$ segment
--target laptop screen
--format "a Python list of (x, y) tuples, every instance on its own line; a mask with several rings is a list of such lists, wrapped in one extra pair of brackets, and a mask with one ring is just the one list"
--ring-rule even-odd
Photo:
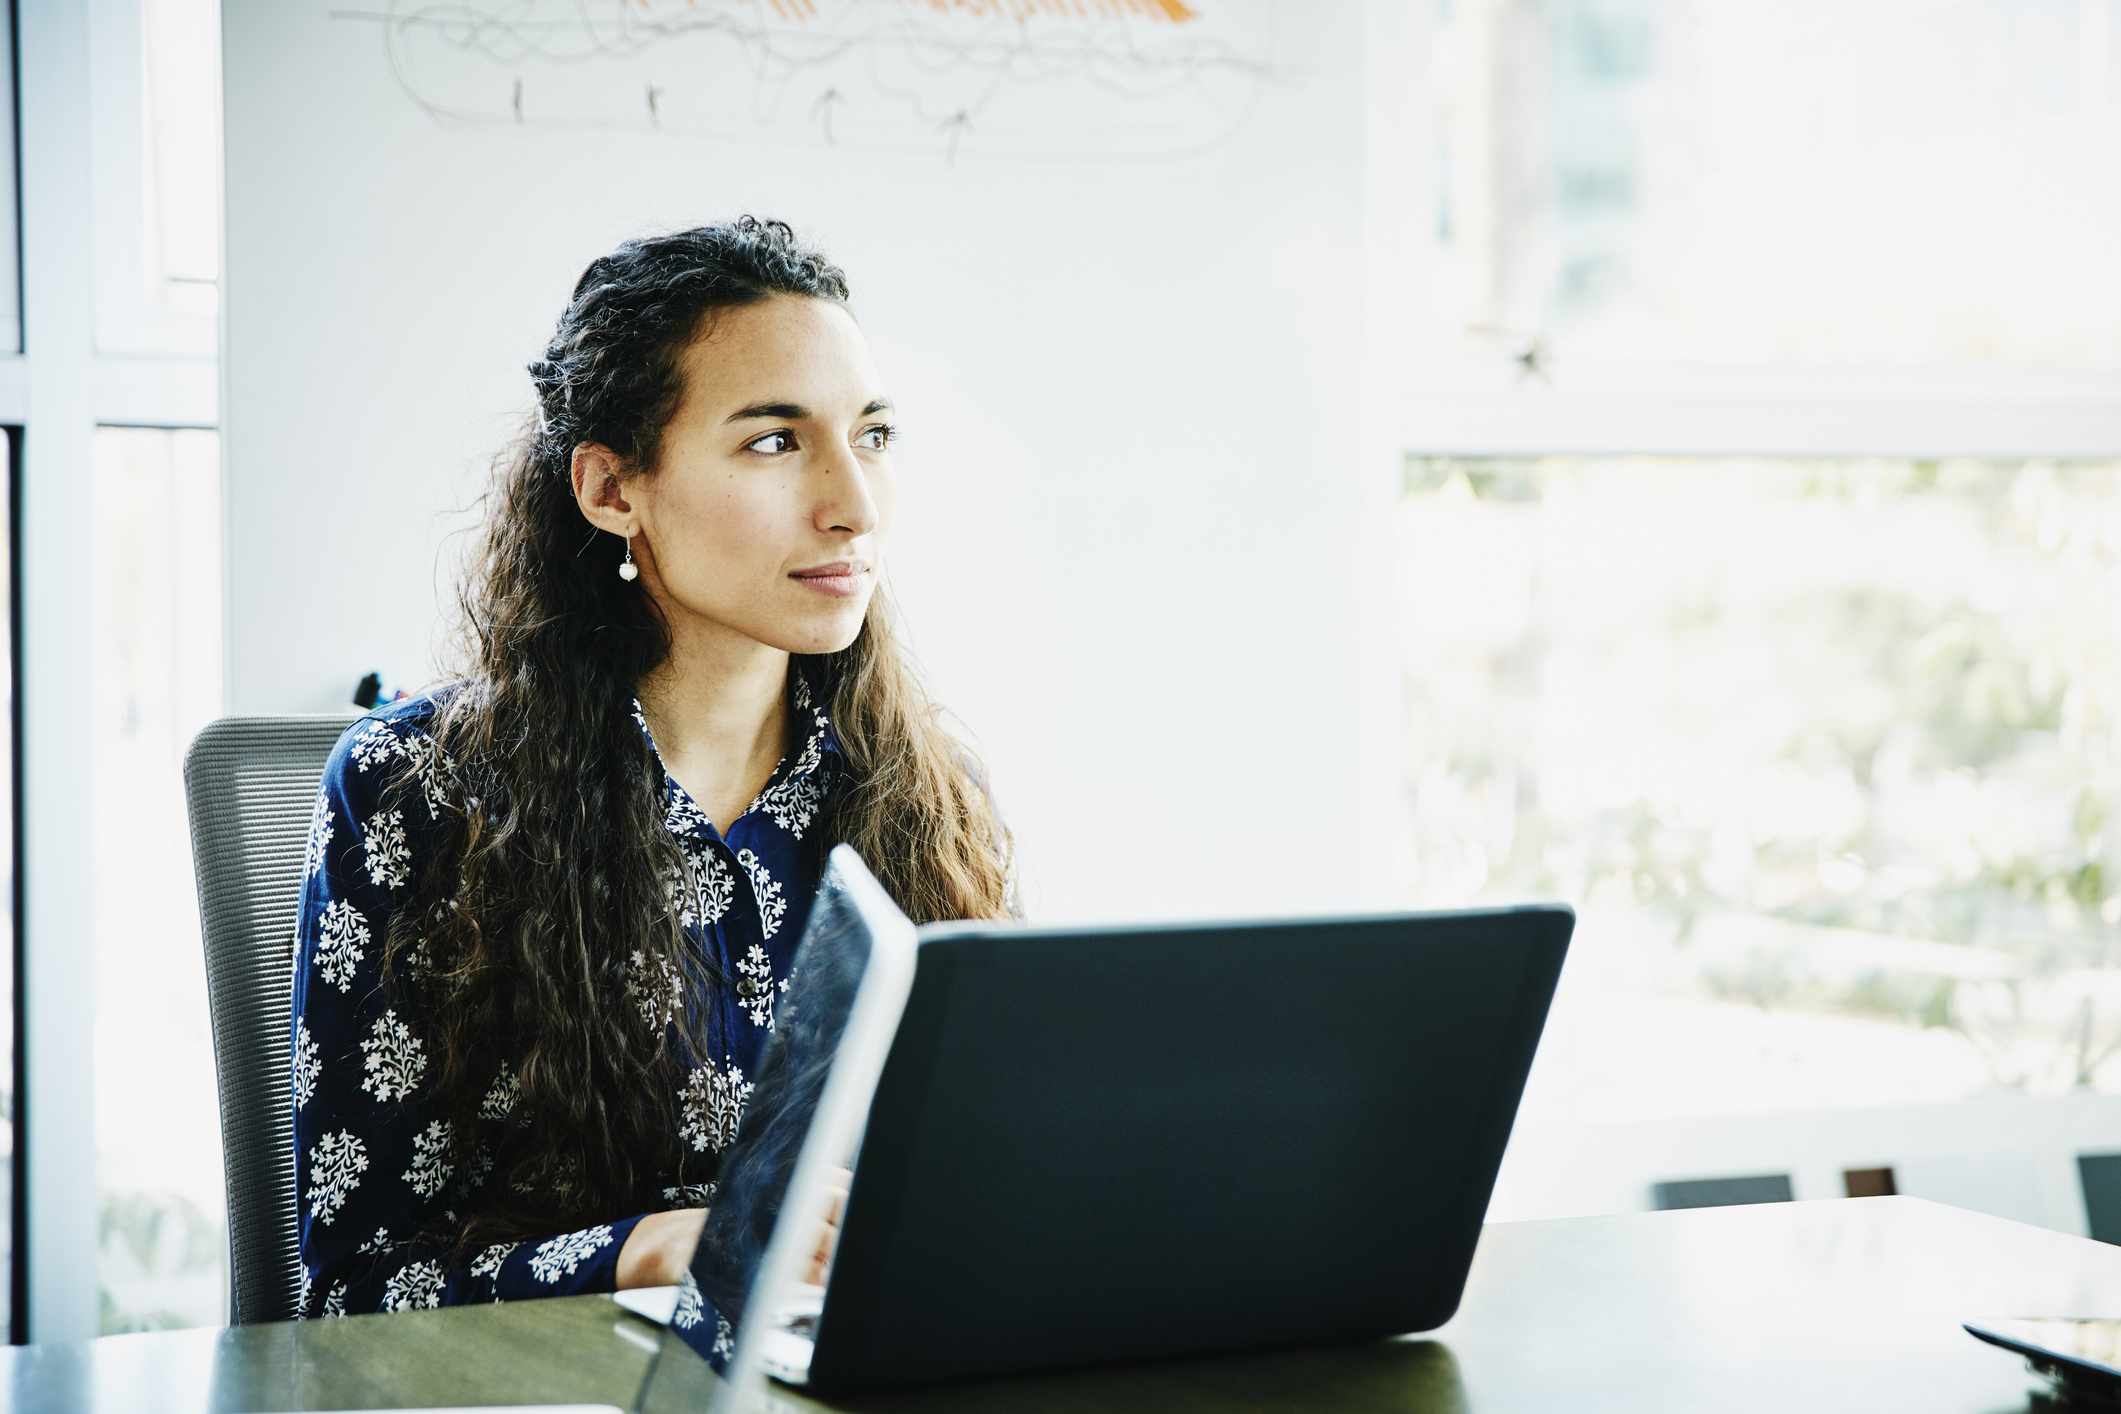
[(769, 1342), (800, 1335), (822, 1306), (824, 1268), (829, 1264), (828, 1226), (845, 1195), (868, 1106), (911, 985), (915, 932), (850, 846), (832, 849), (738, 1130), (722, 1160), (701, 1238), (636, 1407), (646, 1411), (747, 1407), (738, 1397), (758, 1388)]

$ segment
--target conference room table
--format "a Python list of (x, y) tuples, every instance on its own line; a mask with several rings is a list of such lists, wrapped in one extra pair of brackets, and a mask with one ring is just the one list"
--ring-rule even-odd
[[(1436, 1332), (1338, 1347), (1224, 1354), (929, 1386), (822, 1401), (776, 1386), (775, 1409), (795, 1411), (1201, 1411), (1286, 1409), (1494, 1414), (1504, 1411), (1914, 1411), (1949, 1414), (2062, 1409), (2021, 1359), (1965, 1335), (1961, 1320), (2023, 1315), (2121, 1315), (2121, 1248), (1908, 1197), (1878, 1197), (1487, 1225), (1457, 1315)], [(8, 1350), (0, 1382), (13, 1408), (25, 1410), (306, 1410), (526, 1402), (600, 1402), (630, 1408), (661, 1331), (606, 1297), (579, 1297), (376, 1316), (125, 1336)], [(662, 1362), (651, 1411), (702, 1409), (714, 1377), (689, 1354)]]

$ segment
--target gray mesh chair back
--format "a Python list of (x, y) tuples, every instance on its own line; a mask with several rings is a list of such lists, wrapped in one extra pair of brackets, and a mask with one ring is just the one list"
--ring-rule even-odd
[(203, 728), (187, 751), (185, 775), (219, 1091), (231, 1265), (231, 1321), (240, 1324), (293, 1318), (299, 1286), (289, 1044), (292, 955), (308, 829), (324, 763), (352, 715), (221, 719)]

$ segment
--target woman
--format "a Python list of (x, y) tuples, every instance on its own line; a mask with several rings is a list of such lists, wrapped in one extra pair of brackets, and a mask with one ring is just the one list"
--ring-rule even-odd
[(496, 467), (482, 554), (463, 593), (468, 669), (458, 681), (374, 711), (346, 731), (327, 763), (311, 831), (296, 948), (291, 1044), (304, 1316), (594, 1291), (678, 1282), (697, 1240), (721, 1149), (734, 1134), (829, 844), (850, 841), (914, 920), (1013, 915), (1010, 836), (986, 797), (978, 764), (941, 729), (895, 642), (877, 576), (894, 497), (893, 425), (840, 271), (779, 223), (745, 219), (624, 244), (588, 267), (533, 374), (538, 416)]

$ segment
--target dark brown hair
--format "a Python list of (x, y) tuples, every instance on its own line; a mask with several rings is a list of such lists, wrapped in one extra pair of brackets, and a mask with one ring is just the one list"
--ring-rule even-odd
[[(666, 1039), (628, 998), (627, 976), (690, 977), (706, 988), (729, 984), (681, 927), (670, 888), (687, 866), (664, 824), (663, 778), (629, 711), (636, 683), (669, 652), (668, 630), (650, 599), (616, 574), (622, 544), (585, 522), (571, 488), (572, 449), (593, 440), (619, 455), (627, 476), (656, 476), (662, 433), (685, 393), (680, 356), (715, 311), (780, 295), (846, 301), (846, 277), (781, 223), (751, 218), (628, 242), (588, 265), (542, 357), (529, 364), (539, 412), (496, 461), (479, 555), (460, 593), (466, 673), (447, 689), (411, 770), (392, 782), (393, 800), (440, 782), (442, 827), (388, 933), (386, 975), (414, 967), (460, 1181), (495, 1175), (449, 1235), (459, 1250), (671, 1206), (656, 1178), (708, 1179), (712, 1163), (678, 1144), (675, 1113), (683, 1075)], [(976, 758), (945, 729), (900, 649), (881, 590), (848, 649), (791, 660), (827, 707), (852, 769), (821, 820), (826, 842), (850, 842), (915, 921), (1005, 916), (1011, 837), (987, 799)], [(505, 1061), (512, 1064), (520, 1126), (496, 1152), (462, 1152)], [(676, 1023), (697, 1030), (700, 1008), (684, 1006)], [(706, 1036), (687, 1033), (693, 1055), (710, 1057)]]

